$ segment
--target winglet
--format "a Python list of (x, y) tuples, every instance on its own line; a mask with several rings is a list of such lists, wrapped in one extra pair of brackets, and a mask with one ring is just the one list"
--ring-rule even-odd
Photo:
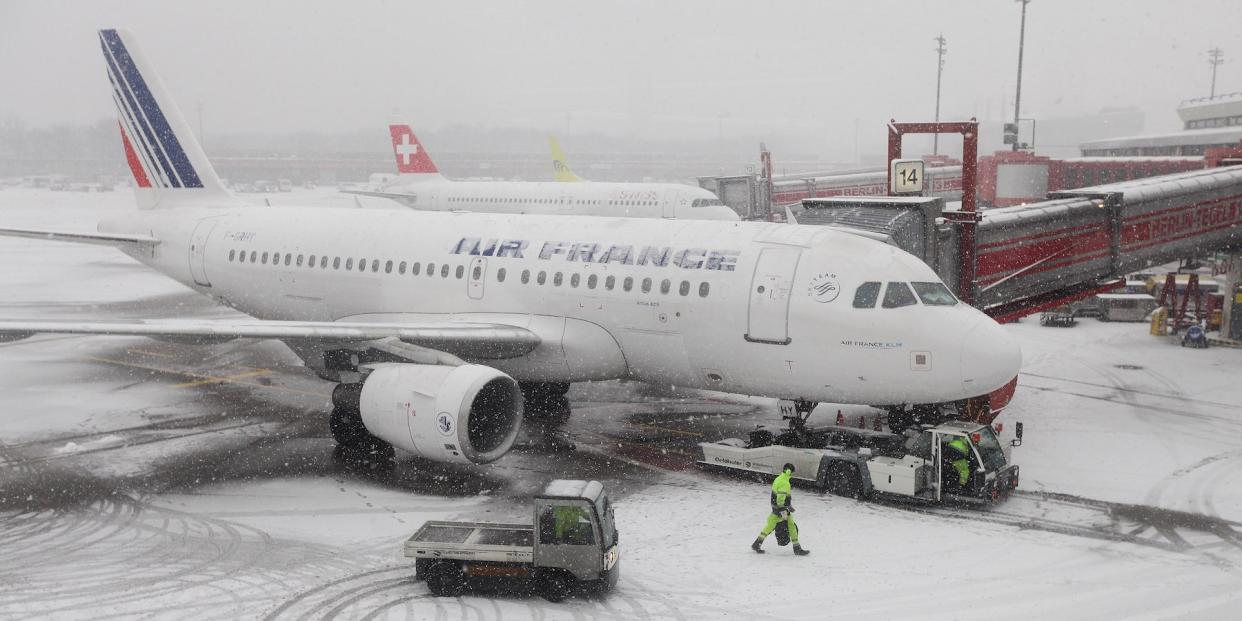
[(149, 208), (171, 203), (238, 202), (224, 187), (180, 111), (132, 35), (125, 30), (105, 29), (98, 32), (114, 102), (117, 107), (124, 154), (134, 178), (140, 207)]
[(582, 182), (583, 180), (574, 173), (569, 167), (563, 152), (559, 143), (555, 137), (550, 135), (549, 142), (553, 161), (554, 175), (554, 179), (558, 182)]
[(439, 171), (424, 148), (415, 135), (409, 125), (401, 124), (393, 124), (389, 126), (392, 141), (393, 151), (399, 173), (406, 175), (433, 174), (438, 175)]

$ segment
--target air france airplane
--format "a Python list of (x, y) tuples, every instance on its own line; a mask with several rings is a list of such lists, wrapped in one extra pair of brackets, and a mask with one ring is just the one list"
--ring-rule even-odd
[(393, 124), (389, 128), (399, 176), (391, 184), (378, 191), (348, 190), (344, 192), (391, 199), (411, 208), (430, 211), (467, 211), (496, 213), (599, 216), (738, 221), (738, 215), (709, 191), (693, 186), (664, 183), (564, 183), (560, 175), (555, 182), (493, 182), (451, 181), (442, 176), (427, 152), (408, 125)]
[(0, 339), (14, 340), (40, 333), (144, 336), (210, 344), (235, 338), (279, 339), (323, 378), (336, 382), (329, 428), (340, 445), (390, 456), (394, 446), (434, 461), (488, 463), (508, 452), (523, 421), (567, 414), (564, 396), (570, 382), (624, 378), (790, 400), (881, 405), (941, 403), (986, 395), (1016, 376), (1021, 359), (1017, 344), (992, 319), (955, 299), (933, 271), (916, 257), (875, 240), (821, 227), (741, 222), (695, 222), (654, 219), (250, 206), (229, 195), (131, 34), (105, 29), (99, 35), (119, 116), (123, 150), (136, 182), (139, 210), (100, 224), (97, 233), (0, 228), (3, 235), (115, 246), (136, 260), (254, 319), (103, 322), (2, 321)]

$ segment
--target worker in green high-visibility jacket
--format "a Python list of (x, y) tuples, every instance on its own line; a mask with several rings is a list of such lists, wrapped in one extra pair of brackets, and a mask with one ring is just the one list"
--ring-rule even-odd
[(952, 467), (956, 472), (957, 476), (957, 483), (960, 488), (965, 489), (969, 481), (971, 473), (969, 458), (970, 452), (969, 445), (964, 437), (958, 436), (946, 444), (952, 450), (948, 452), (948, 458)]
[(754, 551), (758, 553), (766, 552), (761, 547), (767, 536), (771, 534), (783, 520), (787, 525), (794, 553), (799, 556), (808, 555), (809, 551), (802, 548), (799, 542), (799, 537), (797, 527), (792, 515), (794, 510), (792, 506), (791, 487), (790, 479), (795, 470), (792, 464), (786, 463), (783, 467), (781, 472), (773, 482), (770, 500), (771, 510), (763, 529), (751, 546)]

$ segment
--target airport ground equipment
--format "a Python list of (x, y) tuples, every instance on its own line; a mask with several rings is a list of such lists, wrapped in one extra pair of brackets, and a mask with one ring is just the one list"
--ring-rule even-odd
[(1208, 343), (1206, 333), (1202, 327), (1198, 325), (1191, 325), (1186, 330), (1181, 340), (1181, 346), (1195, 348), (1208, 348)]
[[(1000, 502), (1018, 487), (1019, 467), (1011, 462), (1008, 446), (1002, 445), (992, 428), (985, 424), (956, 421), (909, 430), (902, 434), (848, 428), (836, 425), (814, 428), (805, 426), (806, 417), (787, 417), (790, 423), (787, 429), (777, 434), (763, 428), (755, 429), (746, 440), (736, 438), (700, 443), (699, 465), (706, 468), (775, 475), (786, 462), (796, 466), (793, 478), (825, 492), (850, 497), (890, 497), (930, 503), (951, 502), (975, 504)], [(948, 443), (957, 438), (965, 439), (970, 448), (971, 475), (965, 486), (958, 485)], [(1022, 427), (1019, 422), (1011, 446), (1021, 445)]]
[(433, 595), (455, 597), (477, 581), (502, 582), (514, 590), (539, 593), (554, 603), (581, 588), (598, 591), (610, 591), (616, 585), (619, 574), (618, 532), (615, 527), (613, 509), (602, 484), (596, 481), (554, 480), (533, 501), (534, 518), (532, 523), (501, 523), (428, 521), (404, 543), (404, 556), (415, 559), (416, 576), (425, 581)]
[(1042, 313), (1040, 314), (1040, 326), (1065, 327), (1073, 327), (1076, 323), (1076, 319), (1072, 310), (1067, 306), (1062, 306)]

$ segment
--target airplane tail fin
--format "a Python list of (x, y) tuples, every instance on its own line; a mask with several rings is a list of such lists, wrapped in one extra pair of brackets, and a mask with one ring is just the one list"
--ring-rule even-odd
[(125, 156), (134, 178), (139, 208), (151, 208), (200, 204), (235, 204), (239, 202), (223, 185), (174, 101), (131, 33), (118, 29), (105, 29), (98, 32), (118, 116), (119, 124)]
[(584, 181), (574, 173), (569, 167), (566, 161), (564, 154), (558, 141), (555, 137), (550, 135), (549, 142), (553, 161), (554, 173), (554, 179), (558, 182), (580, 182)]
[(408, 124), (391, 124), (389, 127), (392, 140), (393, 151), (398, 171), (403, 179), (407, 180), (421, 176), (429, 178), (441, 178), (438, 169)]

